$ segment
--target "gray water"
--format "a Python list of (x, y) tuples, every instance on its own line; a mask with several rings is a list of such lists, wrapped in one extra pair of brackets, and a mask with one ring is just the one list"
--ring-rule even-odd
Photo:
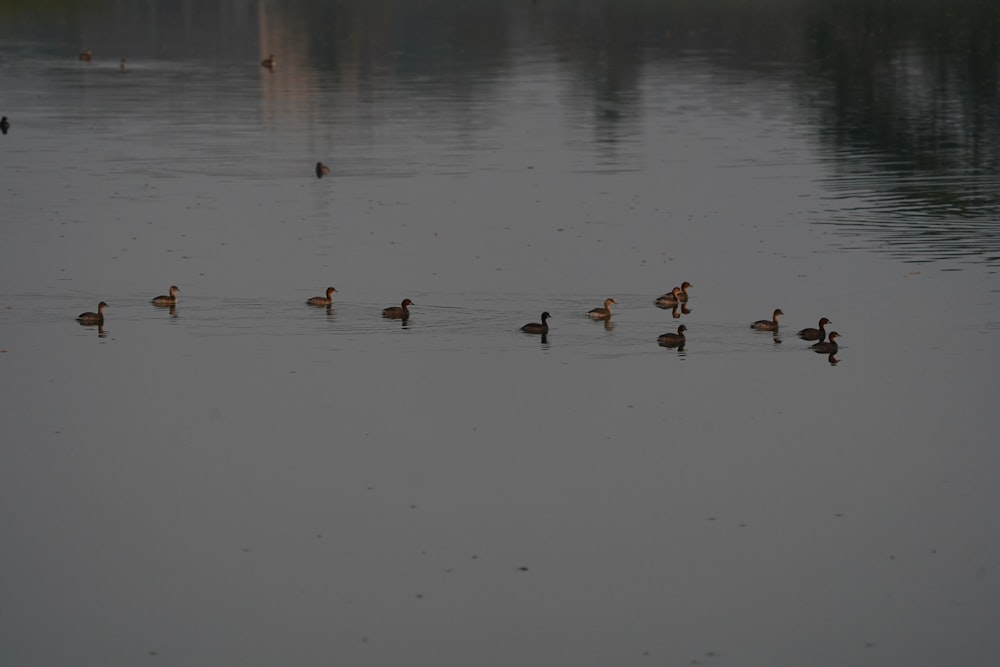
[[(997, 529), (998, 265), (998, 10), (989, 3), (757, 3), (525, 2), (249, 3), (58, 3), (36, 11), (14, 2), (0, 25), (0, 112), (12, 122), (0, 145), (0, 364), (5, 390), (1, 476), (0, 663), (15, 665), (537, 665), (995, 665), (998, 653), (1000, 533)], [(826, 315), (841, 335), (838, 355), (814, 354), (794, 333)], [(652, 300), (686, 279), (693, 284), (687, 313), (656, 309)], [(778, 337), (748, 327), (778, 307), (786, 313)], [(553, 314), (545, 341), (517, 330), (545, 310)], [(609, 326), (583, 315), (610, 296), (618, 302)], [(660, 348), (656, 337), (686, 324), (684, 350)], [(103, 328), (76, 324), (74, 317), (109, 302)], [(382, 319), (381, 308), (413, 299), (409, 322)], [(174, 283), (182, 290), (174, 311), (148, 303)], [(331, 310), (303, 305), (330, 285), (338, 288)], [(316, 179), (316, 160), (330, 164), (331, 175)]]

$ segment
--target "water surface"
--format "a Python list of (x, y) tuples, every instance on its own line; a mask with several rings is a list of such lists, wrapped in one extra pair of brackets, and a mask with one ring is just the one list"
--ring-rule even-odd
[[(14, 664), (333, 664), (993, 664), (1000, 548), (993, 525), (997, 378), (997, 9), (987, 3), (906, 3), (875, 3), (822, 9), (789, 0), (750, 7), (737, 3), (252, 3), (15, 7), (0, 33), (1, 112), (13, 125), (0, 140), (3, 210), (0, 227), (0, 357), (7, 388), (0, 482), (8, 547), (0, 561), (2, 662)], [(843, 338), (833, 364), (793, 334), (826, 315)], [(655, 308), (653, 299), (686, 279), (694, 284), (687, 314)], [(659, 348), (656, 337), (685, 323), (689, 341), (682, 351)], [(104, 299), (111, 305), (102, 330), (72, 320)], [(516, 331), (545, 310), (553, 314), (546, 341)], [(780, 306), (786, 314), (778, 337), (748, 327)], [(583, 316), (609, 296), (618, 302), (609, 327)], [(406, 297), (416, 302), (406, 325), (379, 316)], [(174, 283), (182, 289), (174, 313), (148, 303)], [(331, 284), (339, 290), (329, 311), (303, 305)], [(317, 159), (333, 171), (317, 180)], [(258, 66), (273, 51), (275, 71)]]

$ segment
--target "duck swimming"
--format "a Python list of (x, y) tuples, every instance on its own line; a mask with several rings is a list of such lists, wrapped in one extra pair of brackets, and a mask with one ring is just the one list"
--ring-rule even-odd
[(686, 325), (681, 324), (678, 328), (676, 333), (666, 333), (659, 336), (657, 341), (661, 346), (668, 347), (682, 347), (686, 341), (685, 332), (687, 329)]
[(690, 287), (694, 287), (688, 281), (684, 281), (679, 288), (681, 292), (677, 296), (680, 302), (687, 302), (689, 297), (687, 291)]
[(408, 298), (402, 301), (400, 306), (393, 306), (383, 309), (382, 315), (384, 318), (397, 319), (408, 319), (409, 315), (409, 306), (415, 304)]
[(169, 288), (169, 296), (165, 295), (158, 296), (152, 299), (152, 304), (159, 306), (172, 306), (176, 305), (178, 301), (176, 296), (180, 289), (174, 285)]
[(610, 306), (617, 303), (613, 298), (609, 298), (604, 301), (604, 306), (592, 309), (586, 314), (591, 318), (597, 320), (608, 320), (612, 315)]
[(829, 341), (816, 343), (811, 346), (811, 349), (818, 353), (829, 354), (831, 355), (836, 354), (839, 349), (836, 339), (841, 335), (835, 331), (829, 334)]
[(773, 331), (777, 331), (779, 327), (778, 318), (784, 314), (781, 309), (776, 309), (773, 314), (772, 320), (759, 320), (751, 324), (751, 328), (756, 330)]
[(541, 314), (541, 323), (528, 323), (521, 327), (520, 331), (531, 334), (547, 334), (549, 329), (547, 321), (551, 316), (547, 311)]
[(329, 306), (333, 304), (332, 294), (338, 291), (333, 287), (328, 287), (326, 290), (326, 297), (318, 296), (312, 297), (305, 302), (309, 305), (316, 306)]
[(93, 50), (89, 47), (87, 50), (79, 54), (79, 61), (91, 61), (92, 59)]
[(315, 171), (317, 178), (321, 178), (325, 175), (328, 175), (330, 172), (330, 168), (322, 163), (321, 161), (317, 161), (315, 168)]
[(799, 331), (797, 335), (804, 340), (815, 340), (824, 341), (826, 337), (825, 325), (833, 323), (828, 318), (824, 317), (818, 321), (818, 328), (805, 328)]
[(681, 298), (680, 296), (682, 291), (680, 287), (674, 287), (670, 292), (658, 297), (655, 301), (656, 305), (662, 308), (669, 308), (681, 302)]
[(274, 69), (276, 66), (276, 59), (273, 53), (269, 55), (269, 57), (261, 61), (261, 66), (270, 69)]
[(3, 116), (0, 120), (0, 132), (5, 135), (7, 134), (10, 127), (10, 124), (7, 117)]
[(99, 303), (97, 312), (84, 312), (75, 319), (82, 324), (103, 324), (104, 320), (103, 311), (106, 307), (110, 307), (103, 301)]

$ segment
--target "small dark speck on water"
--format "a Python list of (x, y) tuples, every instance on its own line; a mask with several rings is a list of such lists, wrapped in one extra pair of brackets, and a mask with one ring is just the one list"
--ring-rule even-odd
[(525, 572), (529, 570), (530, 569), (526, 566), (522, 566), (524, 565), (520, 566), (516, 569), (519, 571)]

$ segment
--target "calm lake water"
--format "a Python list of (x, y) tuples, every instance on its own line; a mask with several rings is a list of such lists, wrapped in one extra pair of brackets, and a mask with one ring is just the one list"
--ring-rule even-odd
[[(528, 2), (108, 2), (0, 3), (0, 111), (11, 123), (0, 144), (0, 367), (5, 389), (1, 475), (0, 662), (5, 665), (994, 665), (1000, 652), (1000, 531), (997, 526), (1000, 334), (1000, 10), (993, 2)], [(815, 353), (794, 333), (826, 316), (842, 337), (836, 357)], [(686, 312), (657, 309), (653, 299), (686, 280), (693, 284)], [(546, 340), (517, 331), (545, 310), (553, 314)], [(110, 305), (102, 328), (73, 321), (103, 300)], [(656, 336), (687, 326), (683, 350), (659, 347)], [(407, 323), (379, 316), (406, 297), (415, 301)], [(618, 303), (608, 324), (584, 316), (610, 296)], [(174, 311), (149, 304), (173, 284), (181, 288)], [(779, 336), (748, 326), (783, 309)], [(304, 300), (336, 286), (332, 309), (306, 307)]]

